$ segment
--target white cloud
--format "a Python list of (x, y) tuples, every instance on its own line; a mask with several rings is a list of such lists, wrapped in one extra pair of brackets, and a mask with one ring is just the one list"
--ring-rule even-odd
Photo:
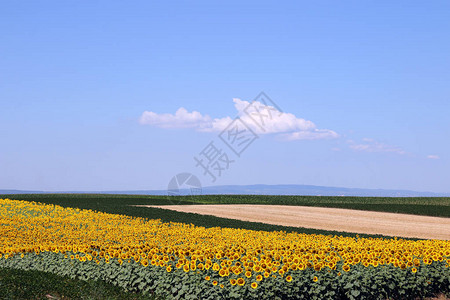
[(393, 153), (397, 154), (402, 155), (406, 154), (406, 151), (398, 147), (378, 142), (373, 139), (368, 138), (364, 138), (362, 143), (356, 143), (356, 142), (352, 140), (348, 140), (347, 143), (348, 143), (350, 148), (356, 151), (373, 152), (378, 152)]
[(287, 140), (310, 140), (325, 139), (336, 138), (340, 136), (335, 132), (331, 130), (325, 129), (313, 129), (315, 130), (307, 131), (298, 131), (290, 133), (284, 134), (281, 136)]
[(428, 155), (427, 158), (430, 159), (439, 159), (441, 158), (437, 155)]
[[(285, 140), (312, 140), (334, 138), (340, 137), (337, 133), (328, 129), (318, 129), (314, 123), (308, 120), (296, 117), (294, 114), (281, 112), (274, 107), (255, 101), (252, 103), (238, 99), (233, 99), (237, 114), (248, 127), (257, 134), (278, 134)], [(192, 128), (198, 131), (205, 132), (218, 132), (222, 131), (232, 122), (233, 118), (229, 116), (218, 118), (212, 118), (208, 115), (203, 115), (198, 111), (188, 112), (185, 108), (180, 108), (173, 114), (159, 114), (149, 111), (145, 111), (140, 118), (140, 123), (155, 126), (162, 128)]]
[(151, 125), (163, 128), (197, 128), (207, 126), (211, 123), (211, 118), (207, 115), (204, 116), (200, 113), (196, 111), (188, 112), (185, 108), (181, 107), (174, 114), (159, 114), (149, 111), (145, 111), (142, 115), (140, 119), (140, 123), (143, 124)]

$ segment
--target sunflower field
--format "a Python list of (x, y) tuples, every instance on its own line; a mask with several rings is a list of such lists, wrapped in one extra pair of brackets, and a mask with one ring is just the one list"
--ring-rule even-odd
[(85, 280), (101, 280), (121, 287), (126, 291), (135, 291), (173, 299), (397, 299), (421, 298), (450, 292), (450, 241), (436, 240), (409, 240), (393, 238), (367, 238), (291, 233), (280, 231), (273, 232), (226, 228), (206, 228), (187, 224), (162, 221), (39, 203), (6, 199), (0, 199), (0, 267), (51, 272), (58, 275)]

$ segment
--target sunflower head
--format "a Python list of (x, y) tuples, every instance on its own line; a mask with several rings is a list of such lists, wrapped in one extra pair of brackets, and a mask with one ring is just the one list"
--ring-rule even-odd
[(238, 285), (243, 286), (245, 284), (245, 280), (242, 278), (238, 278), (237, 283)]

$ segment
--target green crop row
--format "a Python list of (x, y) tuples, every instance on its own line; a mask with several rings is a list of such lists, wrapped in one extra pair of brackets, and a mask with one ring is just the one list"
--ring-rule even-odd
[(17, 194), (15, 195), (0, 195), (0, 198), (10, 198), (72, 207), (76, 207), (99, 210), (114, 210), (118, 213), (126, 214), (131, 212), (126, 208), (131, 205), (165, 205), (176, 204), (180, 205), (193, 204), (257, 204), (290, 205), (329, 207), (401, 213), (446, 217), (450, 217), (450, 197), (358, 197), (336, 196), (282, 196), (260, 195), (209, 195), (187, 196), (172, 196), (126, 195), (98, 194)]
[(46, 272), (34, 270), (25, 270), (9, 268), (0, 268), (0, 299), (11, 300), (21, 300), (25, 299), (29, 300), (54, 299), (87, 299), (110, 300), (153, 300), (160, 299), (155, 296), (138, 293), (126, 292), (119, 287), (100, 280), (87, 280), (73, 279), (66, 276), (62, 276)]
[[(445, 262), (436, 261), (431, 264), (418, 267), (416, 272), (412, 272), (410, 268), (405, 270), (388, 265), (375, 267), (353, 266), (349, 272), (342, 271), (342, 266), (338, 266), (336, 270), (323, 269), (319, 271), (312, 269), (299, 270), (292, 272), (292, 281), (280, 276), (263, 278), (255, 289), (249, 285), (242, 286), (230, 284), (230, 278), (219, 277), (216, 272), (206, 270), (186, 273), (181, 269), (174, 268), (170, 273), (164, 268), (150, 265), (146, 267), (132, 260), (121, 264), (114, 259), (107, 263), (103, 261), (97, 264), (93, 261), (82, 262), (76, 259), (66, 258), (72, 253), (56, 253), (46, 252), (38, 254), (28, 253), (23, 258), (19, 255), (14, 256), (7, 259), (0, 259), (0, 267), (24, 270), (44, 271), (63, 276), (86, 281), (99, 280), (118, 286), (129, 292), (137, 292), (149, 295), (154, 294), (164, 298), (175, 299), (329, 299), (411, 299), (429, 297), (442, 293), (449, 295), (450, 291), (450, 268), (445, 266)], [(205, 276), (210, 276), (210, 280), (205, 280)]]

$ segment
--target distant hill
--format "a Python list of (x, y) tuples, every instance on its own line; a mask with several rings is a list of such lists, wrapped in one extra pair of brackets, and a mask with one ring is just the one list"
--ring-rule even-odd
[(21, 190), (9, 189), (1, 190), (0, 188), (0, 194), (29, 194), (42, 193), (46, 193), (42, 191), (37, 191)]
[(416, 192), (418, 191), (402, 190), (376, 189), (346, 188), (342, 187), (332, 187), (308, 185), (297, 185), (293, 184), (285, 185), (268, 185), (259, 184), (255, 185), (245, 185), (241, 186), (237, 185), (219, 186), (206, 187), (202, 189), (204, 194), (254, 194), (277, 195), (305, 195), (328, 196), (359, 196), (394, 197), (449, 197), (450, 193)]
[[(346, 188), (340, 187), (332, 187), (308, 185), (298, 185), (294, 184), (280, 185), (274, 185), (257, 184), (253, 185), (227, 185), (202, 187), (202, 194), (243, 194), (266, 195), (303, 195), (326, 196), (360, 196), (383, 197), (450, 197), (450, 193), (416, 192), (418, 191), (402, 190), (376, 189)], [(140, 190), (118, 191), (65, 191), (57, 192), (35, 191), (13, 190), (0, 190), (0, 194), (14, 194), (37, 193), (94, 193), (117, 194), (161, 195), (167, 195), (167, 190)], [(182, 189), (179, 194), (189, 194), (190, 190)]]

